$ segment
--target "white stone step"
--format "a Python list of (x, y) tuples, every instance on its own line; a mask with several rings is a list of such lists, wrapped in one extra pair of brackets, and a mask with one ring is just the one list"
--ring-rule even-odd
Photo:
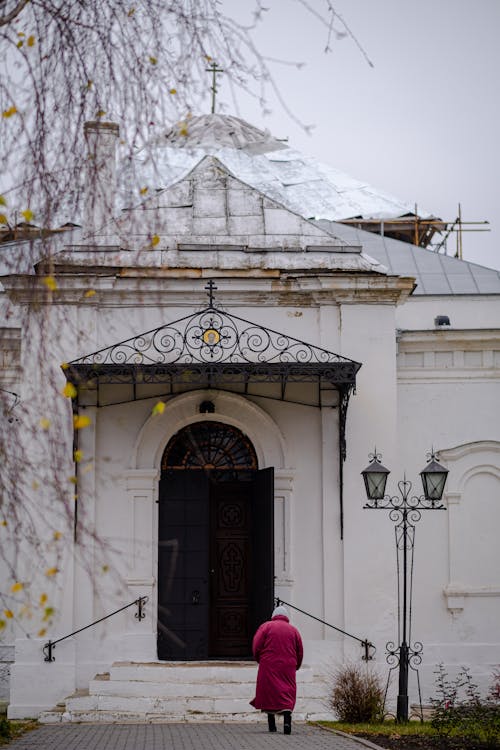
[[(181, 696), (190, 697), (222, 698), (226, 697), (243, 698), (249, 696), (253, 697), (255, 681), (242, 683), (214, 681), (210, 683), (179, 683), (132, 681), (100, 681), (92, 680), (89, 685), (89, 695), (94, 696), (106, 696), (113, 695), (127, 697), (147, 697), (172, 698)], [(318, 682), (308, 681), (298, 683), (298, 694), (303, 697), (320, 697), (325, 695), (326, 687)]]
[(209, 662), (205, 663), (193, 662), (153, 662), (149, 663), (115, 662), (112, 666), (110, 672), (110, 680), (117, 681), (139, 680), (140, 681), (189, 683), (198, 682), (212, 682), (216, 680), (223, 682), (234, 682), (238, 683), (255, 681), (257, 670), (257, 664), (250, 662)]
[[(90, 682), (89, 691), (79, 691), (66, 699), (63, 710), (44, 712), (40, 717), (41, 723), (72, 722), (96, 722), (213, 721), (262, 721), (262, 714), (249, 705), (249, 700), (253, 697), (257, 667), (253, 662), (164, 663), (143, 663), (119, 662), (113, 664), (109, 674), (98, 675)], [(294, 716), (298, 719), (331, 717), (326, 704), (328, 687), (322, 680), (315, 678), (312, 668), (306, 667), (298, 671), (298, 698)]]

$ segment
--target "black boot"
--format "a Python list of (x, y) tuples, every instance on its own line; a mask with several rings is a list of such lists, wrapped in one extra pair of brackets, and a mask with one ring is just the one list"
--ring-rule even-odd
[(284, 714), (284, 734), (287, 735), (291, 734), (291, 712), (289, 711), (285, 711)]
[(267, 714), (268, 718), (268, 727), (270, 732), (275, 732), (277, 731), (276, 727), (275, 716), (274, 714), (269, 713)]

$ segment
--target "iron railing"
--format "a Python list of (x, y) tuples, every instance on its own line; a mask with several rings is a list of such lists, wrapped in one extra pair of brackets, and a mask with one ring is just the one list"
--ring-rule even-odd
[[(282, 604), (322, 624), (327, 627), (333, 629), (342, 634), (359, 642), (364, 649), (364, 654), (361, 658), (365, 661), (372, 660), (375, 652), (377, 648), (367, 639), (362, 639), (340, 628), (329, 623), (318, 617), (299, 608), (280, 598), (276, 597), (275, 598), (276, 607)], [(370, 649), (374, 650), (370, 653)]]
[(142, 596), (117, 610), (73, 632), (54, 641), (49, 640), (43, 647), (44, 661), (50, 663), (56, 660), (52, 653), (55, 646), (59, 643), (96, 625), (134, 605), (137, 605), (137, 611), (134, 616), (139, 620), (145, 619), (144, 607), (148, 600), (148, 596)]

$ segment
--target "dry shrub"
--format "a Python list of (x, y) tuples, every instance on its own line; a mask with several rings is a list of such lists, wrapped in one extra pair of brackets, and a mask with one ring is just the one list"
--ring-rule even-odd
[(347, 723), (376, 723), (383, 720), (384, 710), (384, 690), (379, 676), (371, 671), (366, 665), (362, 666), (348, 663), (339, 667), (333, 674), (333, 686), (330, 703), (340, 721)]

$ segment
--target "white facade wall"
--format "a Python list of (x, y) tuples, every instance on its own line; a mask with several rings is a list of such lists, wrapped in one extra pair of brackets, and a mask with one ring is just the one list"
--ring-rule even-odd
[[(350, 252), (316, 227), (226, 175), (218, 164), (205, 162), (198, 172), (128, 216), (117, 230), (131, 232), (128, 247), (139, 248), (155, 228), (161, 235), (160, 248), (138, 256), (126, 250), (70, 249), (58, 259), (62, 268), (57, 296), (48, 296), (23, 325), (21, 391), (26, 447), (39, 471), (25, 481), (37, 483), (40, 534), (51, 534), (59, 521), (49, 486), (56, 458), (62, 479), (73, 474), (71, 406), (59, 393), (66, 382), (60, 364), (186, 316), (205, 304), (203, 286), (214, 275), (218, 283), (217, 301), (231, 313), (362, 363), (347, 414), (347, 454), (343, 469), (343, 519), (340, 506), (338, 408), (304, 406), (258, 397), (202, 391), (174, 397), (160, 416), (150, 413), (163, 389), (140, 401), (82, 409), (93, 421), (80, 434), (77, 543), (68, 533), (54, 552), (60, 573), (49, 582), (33, 563), (22, 574), (35, 590), (44, 585), (58, 613), (45, 637), (27, 639), (19, 629), (12, 678), (11, 717), (35, 715), (89, 682), (96, 672), (108, 671), (114, 660), (156, 661), (156, 581), (158, 522), (157, 498), (161, 457), (168, 440), (181, 428), (200, 419), (218, 419), (238, 427), (253, 442), (261, 467), (275, 467), (275, 559), (277, 596), (377, 645), (376, 668), (386, 674), (385, 643), (397, 640), (396, 566), (393, 524), (386, 511), (366, 510), (361, 472), (375, 447), (392, 473), (387, 491), (393, 493), (406, 472), (420, 495), (419, 475), (432, 445), (450, 469), (445, 511), (424, 511), (416, 529), (413, 626), (412, 639), (424, 642), (423, 699), (429, 698), (436, 663), (470, 664), (485, 687), (491, 666), (500, 662), (500, 645), (494, 624), (500, 617), (499, 556), (493, 533), (500, 523), (498, 456), (499, 352), (497, 298), (415, 298), (404, 302), (412, 282), (387, 276), (356, 251)], [(360, 658), (360, 645), (297, 613), (293, 618), (305, 638), (306, 663), (327, 671), (344, 658)], [(139, 622), (131, 609), (55, 647), (55, 663), (43, 662), (42, 645), (88, 624), (142, 595), (149, 596), (145, 619)], [(12, 282), (10, 293), (21, 307), (31, 300), (32, 278)], [(58, 455), (53, 454), (54, 439), (37, 429), (41, 415), (48, 414), (57, 426)], [(208, 397), (216, 403), (214, 415), (200, 415), (199, 403)], [(450, 315), (452, 330), (435, 330), (436, 315)], [(209, 243), (201, 250), (176, 248), (181, 234), (183, 243)], [(176, 206), (180, 194), (191, 196), (194, 204)], [(90, 265), (107, 270), (102, 274), (85, 273)], [(114, 227), (101, 230), (104, 247)], [(153, 218), (146, 227), (144, 210)]]

